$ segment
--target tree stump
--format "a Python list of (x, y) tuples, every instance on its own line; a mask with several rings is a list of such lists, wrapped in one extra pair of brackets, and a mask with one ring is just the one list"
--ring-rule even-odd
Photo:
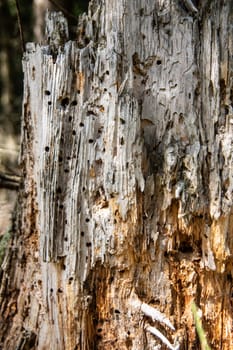
[(232, 283), (233, 226), (232, 213), (233, 95), (232, 74), (233, 36), (232, 31), (233, 9), (231, 1), (144, 1), (96, 1), (90, 1), (88, 14), (80, 19), (76, 41), (69, 41), (66, 21), (60, 13), (47, 15), (47, 45), (29, 44), (23, 60), (24, 88), (21, 160), (24, 180), (20, 193), (18, 213), (14, 227), (11, 245), (3, 263), (1, 273), (1, 349), (100, 350), (187, 349), (200, 349), (191, 309), (193, 300), (201, 310), (203, 326), (211, 349), (227, 350), (233, 348), (232, 316)]

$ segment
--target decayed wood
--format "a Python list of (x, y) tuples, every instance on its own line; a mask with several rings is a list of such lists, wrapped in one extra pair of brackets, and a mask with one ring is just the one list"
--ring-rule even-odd
[(233, 345), (232, 318), (232, 188), (233, 184), (232, 167), (232, 36), (231, 27), (233, 11), (231, 1), (202, 1), (196, 9), (192, 1), (119, 1), (90, 1), (89, 13), (80, 20), (77, 42), (67, 41), (67, 26), (61, 15), (49, 14), (48, 46), (29, 44), (24, 59), (24, 89), (22, 143), (22, 157), (25, 181), (20, 197), (20, 208), (11, 247), (2, 267), (1, 300), (2, 319), (5, 325), (1, 333), (2, 349), (131, 349), (135, 350), (161, 348), (199, 349), (191, 308), (193, 299), (202, 311), (202, 320), (212, 349), (230, 349)]

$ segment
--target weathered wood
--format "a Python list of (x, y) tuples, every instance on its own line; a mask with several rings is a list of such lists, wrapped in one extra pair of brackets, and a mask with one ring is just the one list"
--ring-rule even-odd
[(50, 15), (49, 46), (29, 44), (24, 59), (24, 89), (22, 141), (22, 158), (25, 180), (20, 199), (21, 210), (11, 248), (2, 268), (1, 305), (4, 335), (0, 330), (3, 349), (131, 349), (135, 350), (161, 348), (199, 349), (191, 308), (193, 299), (202, 311), (203, 323), (211, 349), (230, 349), (233, 345), (232, 320), (232, 188), (233, 184), (232, 167), (232, 38), (233, 4), (229, 1), (202, 1), (196, 9), (192, 1), (119, 1), (90, 1), (89, 13), (80, 20), (77, 41), (68, 41), (65, 20), (59, 15)]

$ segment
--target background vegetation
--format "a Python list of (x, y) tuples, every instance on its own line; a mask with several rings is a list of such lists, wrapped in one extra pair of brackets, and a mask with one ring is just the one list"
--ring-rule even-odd
[[(22, 54), (17, 17), (16, 3), (15, 0), (0, 0), (0, 29), (1, 33), (0, 40), (0, 129), (6, 133), (12, 133), (18, 136), (20, 132), (20, 123), (21, 105), (23, 89), (23, 77), (21, 65)], [(25, 41), (36, 41), (35, 34), (35, 27), (37, 24), (36, 11), (35, 11), (37, 0), (20, 0), (19, 4), (21, 12), (21, 19)], [(89, 1), (85, 0), (73, 0), (65, 1), (63, 0), (49, 1), (44, 0), (44, 8), (49, 5), (51, 10), (57, 10), (63, 8), (73, 16), (77, 18), (82, 12), (87, 11)], [(76, 25), (75, 20), (71, 20), (71, 15), (68, 19), (72, 27)]]

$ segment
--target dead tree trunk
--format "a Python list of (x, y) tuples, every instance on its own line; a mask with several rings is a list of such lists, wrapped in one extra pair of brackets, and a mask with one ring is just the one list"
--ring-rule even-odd
[(194, 1), (187, 0), (153, 1), (97, 1), (90, 2), (88, 16), (83, 16), (80, 22), (77, 41), (68, 41), (67, 24), (60, 14), (50, 14), (48, 20), (48, 46), (29, 44), (23, 62), (25, 80), (24, 89), (22, 138), (22, 160), (24, 180), (19, 200), (19, 209), (10, 248), (2, 266), (1, 295), (1, 349), (101, 350), (120, 349), (147, 350), (154, 349), (200, 349), (190, 305), (194, 300), (202, 312), (202, 321), (211, 348), (224, 350), (233, 348), (232, 311), (233, 281), (232, 277), (233, 231), (232, 200), (233, 176), (233, 83), (232, 78), (233, 36), (232, 32), (233, 6), (231, 1)]

